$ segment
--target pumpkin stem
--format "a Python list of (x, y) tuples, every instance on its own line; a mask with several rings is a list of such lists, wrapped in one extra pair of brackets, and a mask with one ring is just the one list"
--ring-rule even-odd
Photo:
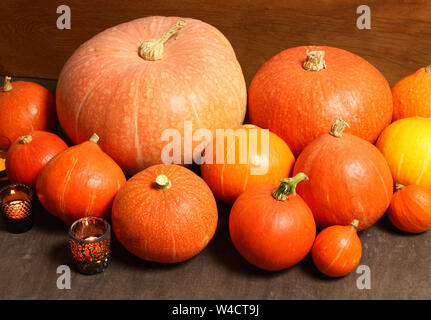
[(426, 72), (431, 74), (431, 65), (429, 65), (425, 67), (425, 70)]
[(32, 136), (29, 134), (22, 136), (19, 138), (19, 143), (22, 144), (26, 144), (32, 141)]
[(356, 219), (355, 219), (349, 224), (352, 226), (356, 229), (357, 229), (359, 225), (359, 221)]
[(329, 133), (330, 134), (336, 137), (341, 137), (343, 132), (345, 128), (349, 128), (350, 127), (348, 123), (341, 119), (337, 119), (333, 124)]
[(323, 69), (326, 69), (326, 64), (324, 59), (325, 53), (325, 51), (310, 51), (309, 53), (307, 49), (306, 55), (307, 53), (307, 57), (303, 64), (303, 68), (308, 71), (319, 71)]
[(308, 178), (306, 174), (302, 173), (299, 173), (295, 176), (290, 178), (286, 178), (282, 180), (280, 185), (277, 189), (272, 192), (272, 196), (277, 200), (282, 201), (286, 201), (284, 200), (288, 199), (288, 195), (291, 194), (296, 195), (296, 187), (298, 183), (304, 180), (308, 180)]
[(395, 186), (395, 190), (398, 191), (404, 188), (404, 185), (400, 184), (401, 183), (396, 183)]
[(157, 190), (167, 190), (171, 187), (171, 183), (167, 176), (162, 174), (158, 176), (157, 177), (155, 181), (154, 186)]
[(139, 56), (148, 61), (153, 61), (162, 59), (164, 54), (164, 43), (174, 34), (181, 29), (186, 25), (187, 21), (183, 19), (181, 19), (173, 26), (158, 38), (150, 39), (145, 41), (140, 45), (139, 50)]
[(9, 91), (13, 89), (13, 87), (11, 83), (11, 77), (9, 76), (5, 76), (4, 81), (3, 87), (3, 91), (5, 92)]
[(99, 139), (100, 139), (98, 135), (96, 133), (92, 133), (94, 134), (90, 137), (89, 141), (91, 141), (95, 143), (98, 143)]

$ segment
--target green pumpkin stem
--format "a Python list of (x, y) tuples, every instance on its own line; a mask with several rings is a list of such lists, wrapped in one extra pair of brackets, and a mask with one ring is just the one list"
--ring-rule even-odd
[(291, 194), (296, 195), (296, 187), (298, 183), (304, 180), (308, 180), (308, 178), (306, 174), (302, 173), (299, 173), (295, 176), (290, 178), (286, 178), (282, 180), (280, 185), (277, 189), (272, 192), (272, 196), (277, 200), (282, 201), (284, 201), (289, 198), (287, 197)]
[(359, 221), (356, 219), (355, 219), (349, 224), (352, 226), (356, 229), (357, 229), (359, 225)]

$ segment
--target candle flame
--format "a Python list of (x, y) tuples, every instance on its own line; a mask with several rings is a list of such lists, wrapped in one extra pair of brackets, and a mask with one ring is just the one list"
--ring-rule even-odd
[(15, 193), (15, 190), (12, 189), (10, 193), (12, 195), (16, 194)]

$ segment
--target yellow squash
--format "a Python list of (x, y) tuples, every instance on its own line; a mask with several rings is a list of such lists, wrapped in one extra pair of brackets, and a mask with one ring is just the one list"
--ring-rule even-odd
[(389, 165), (395, 182), (405, 185), (415, 184), (431, 188), (431, 118), (414, 117), (399, 120), (394, 122), (385, 129), (380, 136), (376, 144), (385, 157)]

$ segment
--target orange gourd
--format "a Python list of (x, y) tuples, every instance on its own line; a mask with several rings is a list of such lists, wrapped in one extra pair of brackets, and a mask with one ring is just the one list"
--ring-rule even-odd
[(365, 229), (372, 225), (380, 219), (389, 206), (393, 192), (393, 182), (390, 169), (385, 159), (376, 147), (367, 141), (353, 135), (342, 132), (349, 125), (341, 119), (335, 121), (330, 133), (324, 134), (307, 146), (299, 156), (294, 167), (293, 174), (303, 172), (311, 179), (298, 186), (298, 193), (310, 207), (314, 215), (317, 225), (321, 228), (333, 225), (346, 225), (354, 219), (359, 220), (359, 230)]
[(34, 132), (20, 137), (11, 145), (6, 156), (6, 169), (9, 180), (14, 183), (20, 183), (35, 186), (37, 177), (45, 165), (56, 155), (68, 148), (67, 144), (59, 137), (52, 133), (45, 131), (34, 131)]
[[(209, 158), (211, 163), (205, 162), (201, 166), (201, 173), (203, 178), (210, 187), (216, 197), (227, 203), (233, 203), (238, 196), (247, 189), (258, 184), (278, 184), (280, 180), (289, 175), (293, 166), (295, 160), (293, 155), (286, 143), (275, 134), (253, 125), (243, 125), (232, 129), (230, 139), (228, 134), (220, 135), (214, 139), (211, 150), (213, 157)], [(217, 140), (224, 142), (224, 146), (222, 150), (221, 163), (217, 163)], [(207, 147), (206, 152), (209, 151)]]
[[(233, 127), (242, 124), (245, 116), (247, 97), (245, 80), (232, 46), (222, 33), (214, 27), (201, 21), (187, 18), (154, 16), (134, 20), (105, 30), (80, 46), (65, 64), (59, 77), (57, 88), (57, 112), (62, 127), (73, 143), (80, 143), (95, 131), (101, 136), (101, 148), (114, 159), (126, 173), (131, 175), (151, 165), (162, 163), (162, 151), (172, 136), (178, 133), (179, 143), (184, 142), (186, 122), (191, 125), (193, 133), (202, 127), (211, 130)], [(185, 163), (192, 158), (192, 151), (203, 141), (193, 141), (193, 148), (180, 148), (182, 157), (178, 162)]]
[(53, 95), (44, 87), (36, 83), (27, 81), (17, 81), (11, 82), (9, 77), (5, 77), (4, 84), (0, 91), (0, 136), (6, 136), (12, 143), (21, 136), (36, 130), (53, 131), (57, 125), (57, 120), (55, 108), (55, 101)]
[(130, 178), (117, 194), (112, 209), (112, 222), (114, 233), (122, 245), (130, 252), (140, 258), (155, 262), (172, 263), (184, 261), (193, 257), (203, 250), (212, 238), (217, 227), (218, 217), (216, 201), (207, 184), (197, 175), (190, 170), (181, 166), (172, 164), (161, 164), (149, 167)]
[(286, 269), (301, 261), (311, 249), (315, 238), (316, 228), (311, 210), (300, 196), (296, 194), (296, 184), (308, 178), (301, 173), (292, 178), (283, 179), (280, 185), (269, 184), (254, 186), (242, 193), (235, 202), (230, 212), (229, 225), (230, 236), (235, 247), (242, 256), (250, 263), (262, 269), (272, 271)]
[(431, 228), (431, 189), (416, 185), (403, 186), (397, 183), (397, 190), (392, 199), (388, 212), (388, 217), (394, 226), (405, 232), (414, 233), (421, 233)]
[(393, 117), (393, 121), (394, 121), (404, 118), (419, 116), (420, 117), (431, 118), (431, 65), (424, 68), (421, 68), (414, 73), (402, 79), (393, 86), (392, 90), (394, 110)]
[(318, 234), (313, 245), (312, 252), (312, 258), (315, 265), (322, 273), (330, 277), (341, 277), (346, 275), (353, 271), (356, 268), (360, 261), (362, 253), (362, 247), (361, 242), (357, 234), (358, 220), (353, 220), (350, 225), (346, 226), (336, 225), (326, 228)]
[(348, 132), (374, 143), (383, 129), (391, 122), (393, 109), (391, 91), (388, 82), (378, 70), (364, 59), (350, 52), (336, 48), (324, 46), (303, 46), (285, 50), (275, 56), (264, 64), (253, 78), (249, 89), (248, 110), (251, 123), (270, 130), (285, 140), (296, 157), (309, 143), (325, 133), (335, 119), (342, 118), (348, 122), (351, 126)]
[(50, 213), (69, 225), (75, 221), (86, 216), (101, 217), (106, 219), (110, 218), (111, 207), (115, 196), (122, 185), (126, 182), (126, 178), (121, 169), (97, 144), (99, 137), (94, 133), (89, 140), (81, 144), (70, 147), (52, 158), (39, 174), (36, 184), (37, 195), (44, 208)]

